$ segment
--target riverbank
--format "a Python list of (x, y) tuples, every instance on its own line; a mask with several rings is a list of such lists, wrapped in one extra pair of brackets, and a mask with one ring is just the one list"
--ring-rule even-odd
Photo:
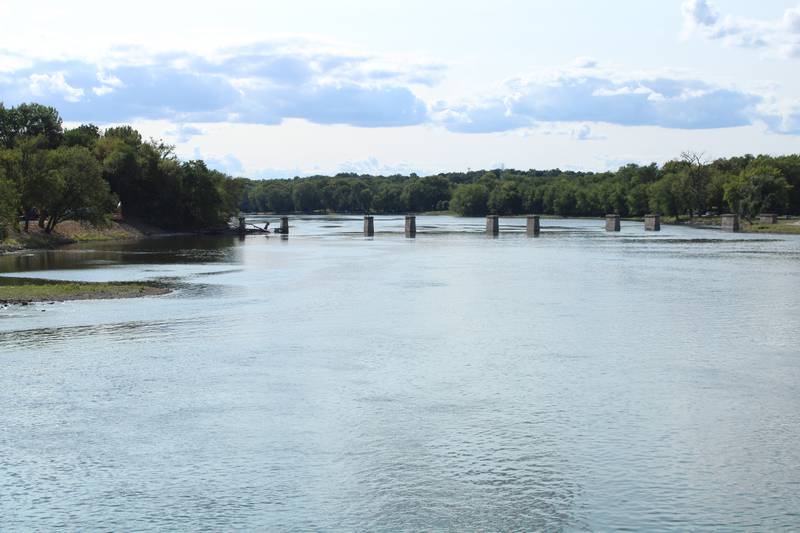
[[(740, 220), (740, 231), (746, 233), (792, 234), (800, 234), (800, 220), (792, 218), (788, 219), (781, 219), (775, 224), (763, 224), (756, 221), (751, 223), (743, 219)], [(719, 229), (721, 225), (721, 219), (718, 215), (713, 217), (700, 217), (692, 219), (684, 219), (676, 220), (675, 217), (662, 217), (662, 223), (709, 229)]]
[(160, 236), (181, 235), (185, 233), (169, 231), (136, 221), (116, 219), (111, 221), (105, 226), (98, 226), (86, 223), (71, 221), (67, 221), (57, 224), (52, 233), (45, 233), (33, 220), (29, 225), (28, 231), (11, 231), (5, 240), (0, 241), (0, 254), (27, 250), (46, 249), (53, 249), (60, 246), (82, 242), (124, 240), (133, 240), (153, 236)]
[(169, 287), (160, 283), (152, 282), (84, 282), (64, 281), (30, 278), (6, 277), (0, 277), (0, 305), (20, 304), (25, 305), (38, 302), (55, 302), (75, 300), (106, 299), (133, 298), (138, 297), (162, 295), (172, 291)]

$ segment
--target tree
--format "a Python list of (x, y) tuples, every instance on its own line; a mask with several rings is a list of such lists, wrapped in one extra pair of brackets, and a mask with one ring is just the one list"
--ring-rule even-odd
[(732, 210), (742, 215), (750, 221), (760, 213), (768, 212), (773, 213), (783, 213), (788, 205), (791, 186), (776, 168), (761, 164), (750, 167), (729, 183), (725, 189), (725, 198)]
[(276, 213), (289, 213), (292, 209), (292, 197), (291, 192), (287, 186), (283, 183), (278, 183), (276, 184), (270, 184), (265, 190), (266, 210)]
[(675, 216), (677, 221), (681, 214), (685, 212), (685, 198), (682, 187), (682, 183), (679, 175), (675, 174), (666, 174), (662, 179), (651, 184), (648, 189), (648, 204), (651, 212)]
[(691, 151), (686, 151), (681, 154), (681, 161), (684, 165), (682, 176), (688, 197), (688, 206), (690, 219), (695, 213), (700, 214), (706, 211), (707, 190), (710, 182), (710, 173), (708, 163), (704, 158), (704, 154)]
[(0, 144), (12, 149), (18, 141), (26, 137), (41, 136), (45, 147), (54, 148), (60, 144), (63, 134), (61, 117), (55, 108), (33, 103), (23, 104), (7, 109), (0, 106)]
[(99, 128), (92, 124), (84, 124), (73, 129), (67, 129), (64, 134), (63, 144), (67, 146), (81, 146), (92, 149), (101, 136)]
[(461, 184), (454, 190), (450, 206), (454, 211), (463, 216), (481, 216), (487, 214), (487, 206), (489, 194), (485, 186), (478, 184)]
[(296, 210), (304, 212), (312, 212), (320, 208), (320, 195), (316, 184), (311, 181), (301, 181), (297, 180), (292, 187), (292, 200)]
[(12, 180), (7, 178), (4, 168), (0, 165), (0, 241), (4, 240), (7, 236), (8, 228), (17, 226), (17, 215), (19, 207), (19, 195), (16, 185)]
[(52, 232), (56, 225), (63, 220), (87, 221), (96, 224), (103, 223), (107, 214), (113, 210), (117, 201), (110, 193), (108, 185), (102, 178), (101, 166), (88, 149), (81, 147), (61, 147), (46, 153), (46, 170), (48, 193), (43, 199), (40, 208), (40, 216), (44, 223), (44, 228), (47, 233)]
[(373, 208), (376, 212), (383, 213), (398, 213), (403, 211), (403, 203), (401, 199), (402, 189), (399, 185), (390, 183), (382, 183), (379, 187), (373, 199)]
[(509, 214), (520, 213), (522, 206), (522, 199), (518, 191), (517, 185), (513, 182), (505, 181), (500, 183), (490, 192), (487, 202), (487, 208), (489, 213), (501, 215), (502, 214)]

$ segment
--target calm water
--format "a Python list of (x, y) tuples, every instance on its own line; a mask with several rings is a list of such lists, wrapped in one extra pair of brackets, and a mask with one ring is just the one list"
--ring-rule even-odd
[(602, 221), (542, 220), (543, 235), (530, 240), (521, 232), (524, 220), (505, 219), (499, 239), (482, 236), (483, 220), (419, 216), (417, 240), (402, 237), (402, 217), (376, 217), (376, 238), (360, 237), (360, 217), (294, 219), (291, 237), (183, 238), (84, 246), (47, 253), (0, 257), (0, 271), (51, 278), (85, 280), (171, 279), (180, 287), (171, 295), (135, 300), (75, 302), (0, 309), (0, 530), (383, 530), (798, 530), (800, 515), (800, 238), (766, 237), (673, 227), (645, 235), (640, 223), (625, 223), (621, 234), (605, 234)]

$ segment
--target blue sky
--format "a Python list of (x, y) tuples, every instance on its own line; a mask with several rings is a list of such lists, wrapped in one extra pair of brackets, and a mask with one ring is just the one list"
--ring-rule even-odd
[(623, 0), (600, 2), (586, 0), (494, 1), (322, 1), (264, 2), (229, 0), (225, 3), (143, 1), (113, 10), (108, 2), (0, 2), (0, 98), (7, 106), (33, 100), (58, 107), (68, 125), (91, 121), (100, 125), (131, 123), (146, 135), (173, 142), (182, 158), (203, 157), (216, 167), (237, 174), (264, 178), (345, 171), (399, 173), (503, 167), (605, 170), (629, 162), (663, 162), (688, 149), (703, 151), (709, 158), (747, 153), (800, 153), (800, 5), (797, 1), (689, 0)]

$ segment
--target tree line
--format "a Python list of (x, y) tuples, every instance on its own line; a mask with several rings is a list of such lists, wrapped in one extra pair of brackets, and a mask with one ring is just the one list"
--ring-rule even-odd
[(626, 165), (613, 172), (589, 172), (503, 169), (443, 173), (422, 177), (415, 174), (384, 176), (345, 174), (287, 179), (255, 180), (231, 177), (207, 167), (203, 161), (179, 161), (171, 146), (156, 140), (146, 140), (130, 125), (101, 129), (90, 123), (66, 130), (56, 109), (33, 103), (6, 108), (0, 102), (0, 235), (11, 226), (27, 231), (33, 222), (49, 233), (64, 219), (102, 224), (119, 211), (124, 218), (175, 230), (205, 230), (225, 227), (237, 211), (286, 213), (295, 212), (371, 213), (450, 212), (465, 216), (535, 214), (567, 216), (600, 216), (611, 213), (634, 217), (650, 213), (690, 218), (707, 213), (735, 212), (749, 219), (762, 212), (800, 215), (800, 155), (749, 155), (707, 161), (699, 154), (690, 151), (662, 165)]
[(647, 213), (690, 218), (708, 213), (734, 212), (750, 219), (762, 212), (785, 214), (800, 214), (800, 155), (779, 156), (751, 155), (706, 161), (701, 154), (686, 151), (678, 158), (663, 165), (626, 165), (613, 172), (580, 172), (555, 170), (534, 170), (522, 171), (510, 169), (445, 173), (429, 176), (382, 176), (343, 174), (279, 180), (247, 180), (240, 208), (246, 212), (276, 212), (397, 213), (412, 212), (451, 211), (464, 216), (535, 214), (567, 216), (600, 216), (613, 213), (626, 217), (640, 217)]
[(210, 169), (201, 161), (179, 161), (171, 146), (155, 140), (144, 141), (138, 131), (129, 126), (112, 127), (102, 131), (95, 125), (88, 124), (65, 130), (57, 109), (33, 103), (7, 108), (0, 103), (0, 233), (13, 226), (27, 232), (32, 221), (49, 234), (60, 221), (73, 220), (104, 224), (118, 210), (125, 219), (141, 221), (166, 229), (194, 230), (224, 227), (238, 210), (245, 183)]

